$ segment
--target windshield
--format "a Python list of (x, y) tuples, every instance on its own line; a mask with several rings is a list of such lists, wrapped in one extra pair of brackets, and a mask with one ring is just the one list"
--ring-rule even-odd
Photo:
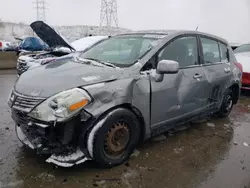
[(95, 59), (96, 61), (103, 62), (111, 63), (112, 64), (119, 67), (127, 67), (132, 65), (133, 64), (150, 50), (152, 46), (153, 42), (158, 40), (164, 36), (160, 36), (140, 35), (127, 35), (123, 36), (119, 36), (113, 37), (98, 44), (94, 46), (81, 55), (81, 58), (88, 59)]
[(250, 52), (250, 44), (245, 44), (240, 46), (234, 50), (234, 53), (241, 53), (246, 52)]
[(89, 47), (100, 41), (106, 39), (104, 38), (108, 38), (104, 36), (96, 36), (94, 37), (85, 37), (77, 40), (71, 43), (71, 47), (72, 45), (76, 50), (77, 51), (83, 51)]

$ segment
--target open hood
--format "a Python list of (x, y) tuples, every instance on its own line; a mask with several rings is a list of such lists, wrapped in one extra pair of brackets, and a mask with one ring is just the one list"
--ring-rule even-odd
[(48, 25), (42, 21), (36, 21), (32, 23), (31, 22), (30, 26), (35, 33), (50, 47), (52, 48), (59, 47), (65, 47), (70, 49), (74, 51), (76, 50), (69, 44), (69, 43), (65, 41), (62, 36), (60, 36), (58, 32), (57, 32), (52, 28)]

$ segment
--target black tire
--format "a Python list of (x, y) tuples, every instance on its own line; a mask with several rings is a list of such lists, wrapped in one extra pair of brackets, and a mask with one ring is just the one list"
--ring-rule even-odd
[(216, 115), (219, 117), (223, 118), (228, 116), (231, 112), (233, 107), (233, 94), (231, 90), (229, 89), (227, 89), (224, 94), (222, 103), (219, 111)]
[[(94, 134), (92, 154), (93, 159), (102, 167), (112, 167), (124, 163), (130, 156), (139, 142), (140, 132), (140, 127), (139, 122), (135, 114), (131, 111), (127, 109), (123, 108), (118, 108), (105, 115), (104, 119), (105, 119), (101, 126), (92, 134)], [(113, 155), (107, 152), (112, 152), (107, 148), (110, 148), (106, 145), (110, 145), (114, 146), (114, 144), (108, 144), (115, 140), (112, 136), (112, 140), (109, 135), (116, 129), (119, 124), (119, 130), (124, 130), (126, 136), (120, 136), (119, 134), (118, 138), (122, 139), (125, 137), (126, 143), (125, 141), (124, 147), (121, 151), (121, 153), (117, 154), (118, 156)]]

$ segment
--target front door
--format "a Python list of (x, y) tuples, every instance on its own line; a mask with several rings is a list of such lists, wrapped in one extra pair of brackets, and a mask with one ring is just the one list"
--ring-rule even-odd
[(176, 119), (191, 115), (204, 109), (207, 100), (207, 96), (205, 92), (204, 87), (207, 83), (205, 75), (204, 68), (200, 64), (198, 56), (197, 36), (183, 36), (173, 40), (173, 41), (166, 45), (157, 55), (157, 62), (164, 59), (177, 61), (179, 63), (180, 69), (177, 74), (165, 74), (163, 80), (160, 82), (156, 82), (154, 79), (155, 74), (153, 73), (151, 76), (151, 89), (152, 93), (151, 100), (151, 122), (152, 128), (157, 128), (157, 127)]

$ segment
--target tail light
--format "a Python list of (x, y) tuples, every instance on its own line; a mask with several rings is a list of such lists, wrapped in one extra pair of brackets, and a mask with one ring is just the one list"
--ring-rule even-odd
[(240, 79), (241, 80), (242, 80), (243, 68), (241, 64), (237, 62), (233, 63), (237, 66), (235, 67), (238, 67), (240, 71), (239, 75), (238, 75)]
[(243, 68), (241, 64), (237, 62), (233, 63), (238, 67), (241, 72), (243, 72)]
[(2, 42), (0, 42), (0, 47), (2, 47)]

